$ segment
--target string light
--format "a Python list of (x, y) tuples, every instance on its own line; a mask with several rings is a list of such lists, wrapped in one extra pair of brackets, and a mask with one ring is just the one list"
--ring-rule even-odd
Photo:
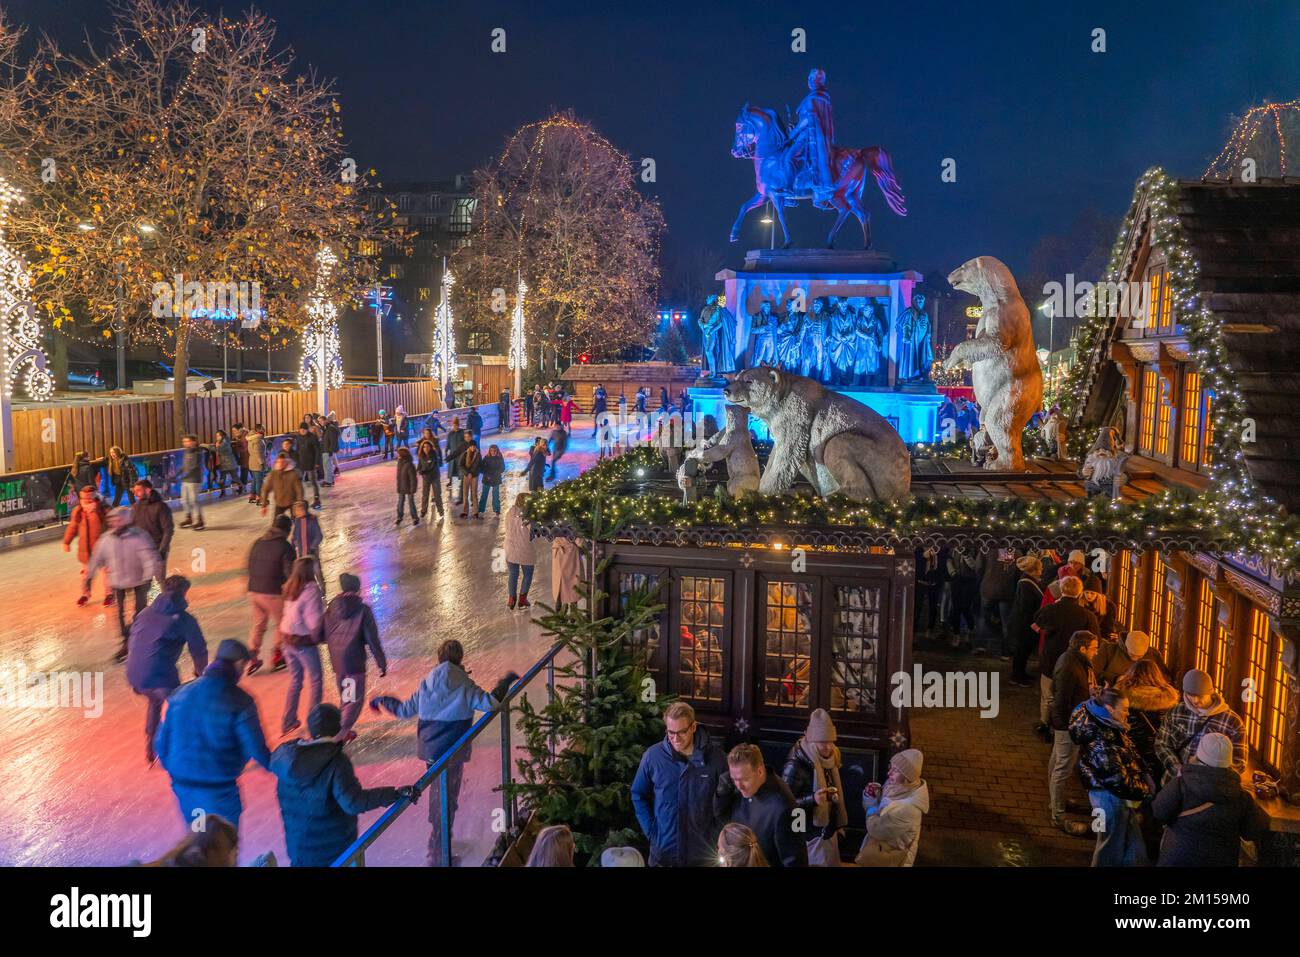
[(1242, 171), (1242, 160), (1248, 158), (1250, 149), (1265, 123), (1270, 119), (1278, 142), (1279, 170), (1282, 177), (1286, 177), (1287, 161), (1287, 145), (1284, 131), (1283, 114), (1294, 114), (1300, 111), (1300, 98), (1288, 101), (1267, 103), (1250, 109), (1234, 128), (1223, 148), (1202, 174), (1202, 179), (1219, 178), (1232, 179)]
[(527, 287), (526, 283), (521, 277), (518, 283), (516, 301), (512, 322), (510, 346), (508, 356), (508, 367), (513, 370), (521, 370), (527, 367), (527, 354), (526, 349), (524, 304)]
[(48, 360), (42, 345), (42, 331), (34, 307), (29, 298), (31, 279), (25, 264), (9, 247), (6, 236), (9, 206), (23, 200), (22, 193), (0, 175), (0, 366), (3, 370), (3, 386), (6, 396), (12, 396), (17, 389), (33, 400), (46, 400), (54, 394), (54, 381), (47, 368)]
[(455, 281), (453, 275), (444, 263), (441, 284), (441, 299), (436, 313), (431, 374), (440, 382), (440, 389), (445, 394), (449, 382), (453, 380), (457, 363), (455, 340), (454, 318), (450, 301), (451, 289)]
[(318, 388), (323, 378), (326, 388), (340, 388), (345, 383), (337, 318), (337, 307), (329, 295), (329, 280), (338, 258), (328, 246), (323, 246), (317, 254), (317, 270), (314, 289), (306, 307), (310, 320), (302, 332), (302, 358), (299, 376), (300, 387), (304, 390)]

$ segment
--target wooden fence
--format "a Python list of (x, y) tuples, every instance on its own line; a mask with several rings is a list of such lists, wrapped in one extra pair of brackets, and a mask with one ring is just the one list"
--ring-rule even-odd
[[(166, 451), (177, 446), (173, 430), (172, 399), (168, 398), (113, 401), (100, 400), (70, 405), (54, 405), (13, 411), (15, 459), (11, 471), (23, 471), (72, 465), (76, 451), (87, 450), (94, 459), (105, 455), (109, 447), (117, 444), (133, 456)], [(294, 429), (307, 411), (318, 411), (316, 391), (265, 388), (255, 391), (228, 392), (220, 397), (189, 397), (186, 401), (187, 430), (209, 442), (217, 429), (229, 430), (234, 422), (250, 428), (260, 422), (272, 435)], [(341, 421), (367, 422), (375, 419), (382, 408), (391, 414), (399, 404), (411, 415), (424, 414), (440, 407), (438, 383), (430, 380), (346, 387), (329, 391), (329, 406)]]

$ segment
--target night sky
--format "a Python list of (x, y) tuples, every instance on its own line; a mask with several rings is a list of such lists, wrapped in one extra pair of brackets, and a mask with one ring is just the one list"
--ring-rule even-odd
[[(1121, 215), (1141, 171), (1157, 162), (1178, 175), (1199, 176), (1226, 136), (1231, 116), (1264, 99), (1300, 96), (1300, 60), (1293, 47), (1300, 30), (1300, 5), (1293, 3), (1139, 2), (1045, 3), (711, 3), (421, 2), (414, 0), (264, 0), (259, 6), (279, 22), (281, 41), (337, 84), (352, 154), (388, 181), (448, 178), (493, 158), (511, 131), (556, 109), (571, 107), (632, 158), (654, 157), (659, 181), (643, 188), (659, 196), (667, 220), (669, 254), (692, 250), (733, 257), (768, 238), (754, 213), (737, 247), (727, 248), (728, 227), (753, 185), (752, 166), (729, 155), (734, 120), (743, 101), (792, 109), (803, 95), (809, 67), (825, 68), (841, 145), (884, 145), (892, 154), (912, 214), (902, 221), (889, 212), (872, 184), (868, 186), (878, 248), (891, 253), (906, 267), (946, 272), (973, 255), (992, 254), (1023, 270), (1040, 236), (1064, 232), (1088, 210)], [(22, 0), (3, 4), (13, 19), (76, 45), (84, 26), (97, 35), (108, 18), (103, 0)], [(796, 245), (820, 245), (831, 214), (800, 210), (790, 216)], [(941, 183), (940, 166), (947, 156), (957, 160), (957, 183)], [(791, 53), (791, 29), (806, 29), (808, 53)], [(1090, 52), (1092, 28), (1106, 29), (1107, 53)], [(507, 53), (489, 51), (494, 27), (507, 30)], [(856, 245), (856, 226), (846, 226), (841, 245)]]

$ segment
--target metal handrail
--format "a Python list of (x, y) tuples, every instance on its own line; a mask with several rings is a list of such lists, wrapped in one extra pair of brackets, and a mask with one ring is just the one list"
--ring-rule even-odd
[[(512, 780), (511, 755), (510, 705), (544, 668), (546, 672), (548, 705), (554, 698), (555, 676), (554, 659), (565, 646), (563, 641), (557, 643), (511, 686), (498, 708), (486, 713), (475, 723), (421, 775), (414, 785), (417, 798), (428, 789), (436, 778), (440, 784), (437, 798), (441, 803), (441, 838), (443, 866), (450, 866), (451, 839), (446, 771), (454, 759), (478, 737), (498, 715), (502, 720), (502, 806), (507, 830), (512, 826), (516, 815), (514, 803), (504, 786)], [(402, 797), (383, 812), (331, 866), (340, 867), (364, 865), (364, 853), (414, 802), (411, 798)], [(550, 746), (553, 756), (555, 743), (552, 739)]]

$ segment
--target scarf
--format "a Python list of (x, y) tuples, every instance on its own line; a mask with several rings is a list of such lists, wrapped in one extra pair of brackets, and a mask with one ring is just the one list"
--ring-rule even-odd
[(836, 830), (847, 826), (847, 814), (844, 801), (845, 795), (840, 776), (841, 755), (838, 747), (833, 748), (832, 756), (828, 759), (822, 758), (815, 744), (801, 737), (799, 741), (799, 746), (805, 756), (810, 760), (813, 771), (813, 792), (832, 786), (837, 789), (839, 800), (821, 805), (814, 805), (812, 818), (815, 826), (823, 828), (832, 823), (831, 814), (833, 808), (835, 815), (834, 826)]

